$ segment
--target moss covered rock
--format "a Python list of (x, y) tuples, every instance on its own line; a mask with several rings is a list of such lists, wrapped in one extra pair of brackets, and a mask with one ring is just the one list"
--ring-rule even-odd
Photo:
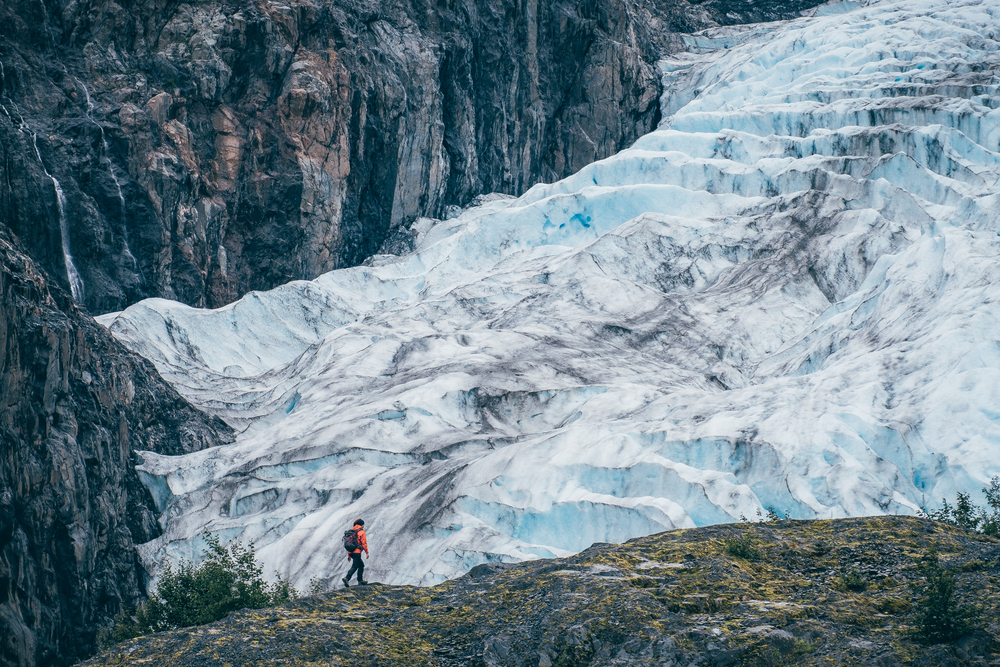
[[(1000, 659), (1000, 599), (996, 582), (1000, 571), (1000, 541), (929, 520), (902, 516), (821, 521), (785, 521), (762, 524), (723, 525), (663, 533), (620, 544), (596, 544), (574, 557), (509, 565), (480, 565), (461, 578), (430, 588), (373, 585), (334, 591), (269, 610), (236, 612), (217, 624), (142, 637), (104, 652), (89, 665), (462, 665), (554, 667), (576, 665), (993, 665)], [(934, 548), (943, 567), (954, 573), (958, 602), (976, 606), (977, 628), (954, 643), (933, 645), (920, 640), (916, 621), (924, 595), (920, 561)], [(763, 556), (758, 559), (739, 558), (726, 547), (735, 538), (750, 541)]]

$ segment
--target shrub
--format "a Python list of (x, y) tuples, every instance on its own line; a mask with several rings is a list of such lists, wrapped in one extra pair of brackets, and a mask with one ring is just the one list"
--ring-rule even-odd
[(859, 573), (857, 569), (851, 569), (840, 578), (838, 583), (840, 588), (847, 591), (858, 592), (866, 590), (868, 586), (867, 580)]
[[(783, 511), (783, 513), (779, 513), (777, 509), (772, 505), (768, 505), (766, 508), (766, 517), (764, 520), (767, 522), (775, 522), (790, 519), (790, 514), (788, 510)], [(760, 514), (758, 509), (757, 513), (759, 518)]]
[(790, 519), (790, 514), (786, 509), (782, 514), (772, 505), (768, 505), (765, 509), (767, 514), (763, 513), (759, 508), (755, 510), (755, 519), (747, 518), (745, 514), (741, 514), (740, 519), (740, 523), (746, 524), (761, 523), (771, 523)]
[(763, 553), (750, 531), (745, 531), (742, 535), (728, 537), (723, 540), (724, 551), (731, 556), (749, 561), (758, 561), (763, 559)]
[(206, 535), (208, 554), (204, 562), (196, 566), (191, 562), (182, 560), (175, 569), (169, 562), (165, 567), (157, 584), (146, 601), (134, 610), (124, 612), (117, 617), (114, 626), (102, 635), (102, 643), (107, 645), (153, 632), (209, 623), (223, 618), (231, 612), (240, 609), (258, 609), (284, 603), (296, 598), (299, 592), (281, 577), (271, 585), (262, 579), (262, 569), (256, 560), (253, 542), (245, 547), (235, 542), (224, 548), (216, 536)]
[(1000, 537), (1000, 476), (994, 476), (990, 482), (990, 486), (982, 489), (986, 497), (988, 506), (993, 510), (986, 516), (981, 526), (981, 530), (984, 534), (996, 537)]
[(938, 560), (938, 553), (933, 549), (919, 562), (919, 569), (926, 578), (926, 584), (921, 598), (917, 603), (917, 625), (915, 634), (918, 640), (928, 644), (952, 642), (971, 632), (976, 627), (974, 620), (978, 613), (977, 608), (966, 605), (959, 605), (954, 595), (956, 583), (954, 574), (942, 567)]
[(327, 592), (328, 584), (320, 579), (314, 577), (310, 579), (309, 588), (309, 596), (318, 596)]
[(971, 531), (976, 531), (994, 537), (1000, 537), (1000, 476), (995, 476), (990, 481), (990, 485), (982, 489), (987, 501), (987, 508), (976, 505), (971, 499), (970, 494), (962, 492), (957, 493), (955, 505), (951, 505), (946, 499), (942, 499), (942, 506), (936, 510), (921, 509), (918, 515), (935, 520), (950, 523)]

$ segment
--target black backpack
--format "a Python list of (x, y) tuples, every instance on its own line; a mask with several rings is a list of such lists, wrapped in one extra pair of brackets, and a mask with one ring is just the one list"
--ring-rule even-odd
[(361, 529), (359, 528), (352, 528), (351, 530), (345, 531), (343, 538), (343, 543), (345, 548), (348, 552), (352, 552), (362, 547), (358, 534)]

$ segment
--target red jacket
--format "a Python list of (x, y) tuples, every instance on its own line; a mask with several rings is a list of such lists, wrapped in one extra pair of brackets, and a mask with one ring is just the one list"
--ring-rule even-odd
[(369, 555), (366, 536), (363, 526), (356, 524), (351, 529), (358, 529), (357, 536), (362, 548), (356, 549), (351, 553), (356, 553), (360, 554), (363, 549), (367, 557)]

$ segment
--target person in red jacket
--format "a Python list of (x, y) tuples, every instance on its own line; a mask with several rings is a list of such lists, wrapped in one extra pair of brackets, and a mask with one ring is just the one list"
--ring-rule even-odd
[(349, 582), (352, 576), (357, 572), (357, 582), (361, 585), (367, 585), (368, 582), (364, 580), (363, 573), (365, 566), (361, 557), (362, 549), (367, 559), (369, 555), (366, 536), (364, 528), (365, 521), (359, 518), (354, 523), (352, 531), (357, 531), (356, 540), (360, 547), (348, 551), (348, 558), (352, 561), (352, 565), (346, 577), (342, 578), (345, 587), (349, 587)]

